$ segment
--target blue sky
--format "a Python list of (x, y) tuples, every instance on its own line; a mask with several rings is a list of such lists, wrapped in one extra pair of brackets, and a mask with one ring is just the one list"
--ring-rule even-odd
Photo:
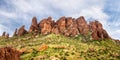
[(11, 36), (12, 35), (15, 29), (15, 28), (19, 28), (20, 26), (25, 25), (25, 26), (28, 31), (29, 25), (30, 27), (32, 17), (35, 16), (37, 17), (38, 21), (39, 21), (44, 18), (47, 18), (48, 16), (52, 16), (54, 20), (56, 20), (61, 17), (63, 16), (77, 18), (83, 15), (88, 22), (91, 21), (96, 20), (100, 21), (103, 25), (104, 29), (108, 32), (111, 37), (115, 39), (120, 39), (120, 0), (0, 0), (0, 35), (4, 31), (8, 32)]

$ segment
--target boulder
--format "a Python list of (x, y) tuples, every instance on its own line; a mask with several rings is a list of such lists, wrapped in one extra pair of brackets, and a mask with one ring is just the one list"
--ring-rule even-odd
[(0, 60), (20, 60), (20, 54), (22, 54), (18, 51), (9, 47), (4, 47), (6, 48), (0, 48)]

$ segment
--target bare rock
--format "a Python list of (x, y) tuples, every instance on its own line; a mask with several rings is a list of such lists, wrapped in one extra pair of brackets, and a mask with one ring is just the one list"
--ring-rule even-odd
[(92, 33), (92, 38), (96, 40), (105, 39), (106, 38), (110, 38), (108, 34), (103, 28), (101, 23), (97, 21), (93, 21), (91, 22), (90, 23), (90, 29)]
[[(101, 23), (97, 21), (93, 21), (88, 24), (87, 23), (84, 17), (82, 16), (76, 19), (75, 19), (71, 17), (66, 17), (64, 16), (60, 18), (56, 21), (52, 20), (52, 17), (50, 17), (43, 19), (37, 24), (37, 20), (36, 17), (33, 17), (31, 27), (30, 25), (29, 33), (34, 33), (32, 34), (34, 37), (39, 33), (45, 35), (53, 33), (56, 34), (61, 34), (67, 36), (75, 36), (81, 34), (85, 36), (88, 36), (89, 32), (91, 32), (91, 35), (93, 39), (98, 40), (104, 39), (106, 38), (110, 38), (110, 37), (106, 31), (107, 30), (104, 30)], [(19, 28), (19, 30), (16, 29), (13, 35), (14, 36), (21, 36), (28, 33), (25, 29), (24, 26), (23, 24), (23, 26)], [(6, 33), (7, 32), (3, 32), (2, 36), (6, 36)], [(10, 35), (8, 34), (7, 34), (8, 37)]]
[(25, 29), (25, 28), (24, 24), (23, 26), (19, 28), (17, 36), (21, 36), (28, 33)]
[(89, 32), (89, 28), (87, 23), (84, 17), (82, 16), (77, 19), (76, 20), (78, 29), (80, 34), (82, 34), (86, 36), (88, 33)]
[(37, 33), (39, 29), (38, 26), (37, 22), (37, 18), (35, 17), (33, 17), (31, 26), (30, 27), (29, 32), (31, 33), (32, 32)]
[(58, 27), (58, 26), (55, 22), (54, 25), (52, 28), (52, 33), (56, 34), (60, 34)]
[(77, 28), (77, 25), (75, 19), (71, 18), (73, 17), (69, 17), (67, 18), (66, 19), (66, 30), (64, 34), (66, 36), (74, 36), (79, 34), (79, 32)]
[(20, 60), (20, 54), (22, 54), (18, 51), (9, 47), (4, 47), (6, 48), (0, 48), (0, 60)]
[(50, 34), (52, 30), (53, 22), (51, 17), (46, 18), (48, 19), (44, 19), (39, 23), (39, 27), (41, 31), (41, 34), (46, 35), (46, 34)]
[(3, 32), (2, 37), (7, 38), (9, 38), (9, 34), (5, 32)]
[(65, 16), (61, 17), (56, 23), (57, 23), (60, 34), (64, 34), (66, 29), (66, 20)]

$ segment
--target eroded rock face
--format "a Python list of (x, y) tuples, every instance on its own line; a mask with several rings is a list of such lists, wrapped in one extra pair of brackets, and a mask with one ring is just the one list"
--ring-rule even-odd
[(23, 26), (19, 28), (17, 36), (21, 36), (28, 33), (25, 29), (25, 28), (24, 24)]
[(110, 38), (108, 34), (103, 28), (101, 23), (97, 21), (94, 21), (90, 22), (90, 29), (92, 33), (92, 38), (96, 40), (107, 38)]
[(50, 34), (52, 30), (53, 22), (51, 17), (48, 17), (46, 20), (46, 18), (42, 20), (39, 24), (39, 27), (41, 31), (41, 34), (47, 35), (45, 34)]
[(57, 23), (60, 34), (64, 34), (66, 29), (66, 16), (65, 18), (64, 16), (60, 18), (56, 23)]
[(66, 19), (66, 29), (64, 35), (67, 36), (74, 36), (79, 34), (79, 33), (75, 19), (71, 18), (73, 17), (69, 17), (67, 18)]
[(52, 33), (56, 34), (60, 34), (57, 23), (54, 23), (54, 26), (52, 28)]
[(33, 17), (31, 26), (30, 27), (29, 32), (31, 33), (32, 32), (37, 33), (39, 29), (38, 26), (37, 22), (37, 18), (35, 17)]
[(0, 48), (0, 60), (20, 60), (20, 52), (16, 50), (9, 47), (4, 47), (6, 48)]
[(82, 34), (86, 36), (87, 36), (88, 32), (89, 32), (89, 28), (87, 23), (83, 16), (82, 16), (77, 19), (76, 20), (78, 29), (80, 34)]

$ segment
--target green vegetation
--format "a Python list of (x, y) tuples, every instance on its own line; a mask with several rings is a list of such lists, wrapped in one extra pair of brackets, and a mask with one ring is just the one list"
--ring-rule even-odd
[(42, 35), (38, 35), (35, 37), (34, 38), (31, 34), (27, 34), (27, 35), (19, 37), (12, 37), (8, 39), (7, 39), (0, 37), (0, 47), (2, 47), (9, 46), (14, 48), (22, 52), (20, 59), (21, 57), (21, 60), (41, 60), (39, 59), (46, 60), (50, 60), (54, 59), (59, 60), (119, 60), (120, 58), (120, 45), (117, 44), (113, 41), (109, 39), (99, 41), (91, 40), (91, 38), (89, 37), (85, 37), (82, 35), (80, 35), (76, 37), (64, 37), (66, 36), (52, 34), (44, 36)]

